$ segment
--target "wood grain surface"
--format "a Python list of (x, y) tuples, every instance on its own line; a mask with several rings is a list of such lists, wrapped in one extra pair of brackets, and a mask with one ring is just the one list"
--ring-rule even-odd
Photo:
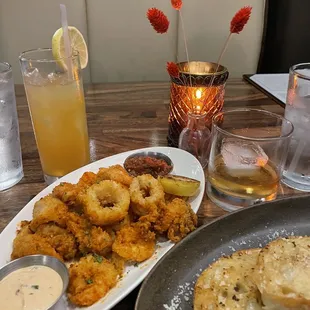
[[(105, 157), (129, 150), (153, 146), (167, 146), (166, 138), (168, 125), (167, 121), (169, 104), (169, 83), (159, 83), (97, 84), (85, 86), (85, 92), (90, 142), (91, 160), (95, 161)], [(38, 152), (36, 146), (23, 85), (16, 85), (16, 91), (24, 169), (25, 176), (20, 183), (9, 189), (0, 193), (0, 232), (7, 224), (26, 204), (30, 200), (46, 186), (44, 182)], [(263, 109), (283, 115), (285, 110), (252, 86), (238, 79), (232, 79), (227, 83), (224, 109), (228, 110), (240, 107), (247, 107)], [(200, 223), (204, 223), (226, 213), (209, 201), (206, 196), (201, 206), (199, 212)], [(279, 196), (294, 194), (295, 192), (285, 187), (280, 188)]]
[[(134, 149), (155, 146), (167, 146), (167, 138), (169, 98), (169, 83), (155, 82), (157, 83), (98, 84), (86, 86), (85, 91), (91, 155), (91, 160), (95, 161), (111, 155)], [(38, 152), (36, 146), (23, 85), (16, 85), (16, 93), (23, 159), (24, 177), (20, 183), (9, 189), (0, 193), (0, 232), (15, 215), (37, 194), (47, 186), (44, 182)], [(224, 109), (247, 107), (263, 109), (283, 115), (285, 110), (252, 86), (239, 79), (227, 81)], [(223, 210), (213, 204), (205, 197), (198, 213), (200, 224), (206, 223), (226, 213)], [(132, 305), (136, 296), (134, 292), (114, 309), (133, 309)], [(300, 194), (300, 193), (281, 185), (278, 197)]]

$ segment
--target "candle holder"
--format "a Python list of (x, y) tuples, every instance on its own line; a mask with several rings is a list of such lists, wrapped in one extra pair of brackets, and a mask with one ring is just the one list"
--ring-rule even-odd
[[(205, 120), (207, 128), (210, 128), (213, 116), (222, 110), (224, 102), (225, 84), (229, 74), (227, 70), (224, 66), (218, 65), (216, 63), (192, 61), (191, 63), (183, 62), (177, 64), (180, 72), (179, 77), (171, 77), (170, 99), (169, 118), (169, 127), (167, 140), (169, 146), (177, 147), (180, 134), (182, 130), (186, 127), (188, 120), (188, 113), (202, 114), (206, 114)], [(210, 87), (212, 79), (213, 81), (212, 86)]]

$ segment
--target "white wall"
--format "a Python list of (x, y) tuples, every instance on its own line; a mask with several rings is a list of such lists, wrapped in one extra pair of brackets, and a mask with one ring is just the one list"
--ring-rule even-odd
[[(19, 65), (18, 58), (21, 52), (31, 49), (42, 47), (51, 47), (52, 36), (57, 29), (61, 27), (59, 3), (64, 3), (67, 7), (68, 17), (70, 24), (77, 27), (87, 39), (86, 8), (84, 0), (0, 0), (0, 61), (7, 61), (12, 65), (14, 74), (15, 83), (22, 83), (22, 80)], [(84, 75), (84, 80), (90, 80), (89, 70), (85, 70)]]
[[(239, 77), (245, 73), (253, 73), (256, 71), (260, 50), (263, 30), (264, 10), (264, 5), (265, 1), (261, 0), (188, 0), (184, 3), (183, 18), (188, 39), (189, 55), (192, 60), (200, 60), (216, 62), (227, 37), (229, 33), (230, 22), (235, 13), (242, 7), (250, 4), (253, 8), (250, 20), (241, 33), (233, 36), (225, 53), (221, 63), (228, 68), (231, 77)], [(181, 59), (186, 59), (185, 54), (183, 40), (181, 36), (181, 24), (179, 27), (179, 38), (178, 51)]]
[[(166, 62), (175, 60), (178, 53), (180, 61), (185, 59), (184, 49), (180, 27), (178, 23), (178, 14), (170, 7), (170, 0), (0, 0), (0, 61), (7, 61), (13, 65), (15, 82), (21, 83), (22, 79), (19, 71), (18, 56), (22, 51), (39, 47), (51, 47), (51, 38), (56, 29), (60, 27), (59, 2), (67, 5), (69, 23), (80, 29), (88, 42), (90, 59), (89, 65), (83, 76), (86, 81), (99, 82), (146, 81), (169, 80), (165, 68)], [(240, 76), (244, 73), (250, 73), (255, 72), (260, 50), (264, 11), (264, 0), (183, 0), (184, 4), (182, 11), (184, 18), (191, 60), (216, 61), (229, 30), (230, 20), (237, 10), (246, 5), (253, 5), (252, 17), (244, 31), (239, 35), (234, 36), (222, 63), (227, 66), (232, 77)], [(146, 10), (151, 7), (156, 7), (163, 10), (168, 16), (171, 23), (169, 33), (164, 35), (156, 34), (149, 24), (146, 18)]]

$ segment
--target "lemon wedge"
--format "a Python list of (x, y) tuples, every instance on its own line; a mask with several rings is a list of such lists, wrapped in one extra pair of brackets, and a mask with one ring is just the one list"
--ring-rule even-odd
[(164, 189), (164, 192), (170, 194), (178, 196), (189, 197), (194, 196), (197, 192), (200, 186), (200, 181), (194, 179), (188, 178), (181, 176), (171, 175), (168, 175), (164, 176), (159, 176), (158, 179)]
[[(84, 38), (80, 31), (76, 27), (69, 26), (68, 29), (70, 39), (71, 43), (72, 51), (75, 51), (79, 53), (80, 59), (81, 68), (83, 69), (87, 66), (88, 62), (88, 51), (86, 43)], [(61, 67), (65, 69), (67, 68), (64, 57), (66, 57), (64, 41), (63, 36), (63, 29), (59, 28), (54, 34), (52, 40), (52, 50), (53, 56), (57, 61)]]

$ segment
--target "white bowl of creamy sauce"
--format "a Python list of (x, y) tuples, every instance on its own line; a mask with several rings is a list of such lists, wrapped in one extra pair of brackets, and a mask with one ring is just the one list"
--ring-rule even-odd
[(33, 255), (14, 260), (0, 269), (0, 301), (1, 309), (20, 310), (52, 310), (57, 308), (57, 305), (67, 288), (69, 276), (66, 266), (60, 261), (54, 257), (42, 255)]

